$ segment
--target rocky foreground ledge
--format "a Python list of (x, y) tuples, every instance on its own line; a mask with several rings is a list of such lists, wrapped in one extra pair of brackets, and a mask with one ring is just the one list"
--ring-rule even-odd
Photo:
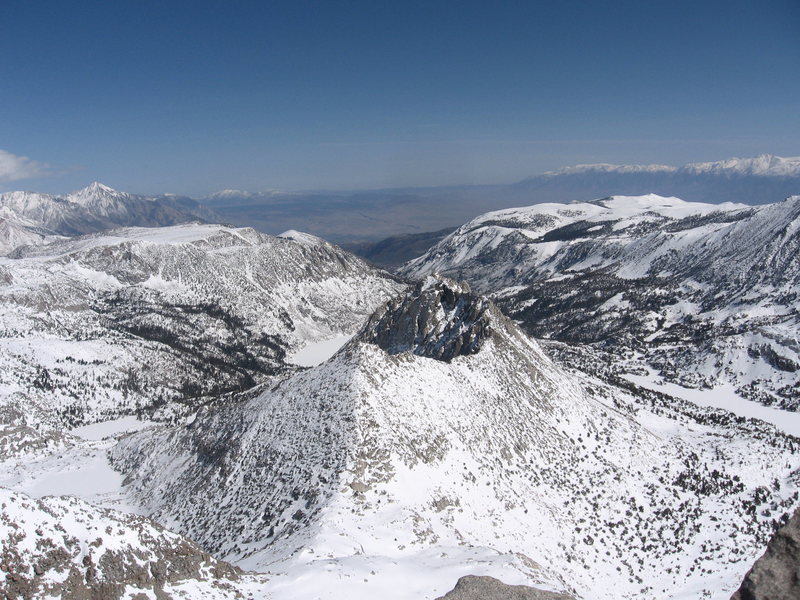
[(436, 600), (575, 600), (573, 596), (538, 589), (533, 587), (521, 585), (508, 585), (493, 577), (468, 575), (460, 578), (456, 584), (455, 588)]
[(770, 541), (764, 555), (758, 559), (751, 570), (747, 573), (741, 586), (730, 600), (797, 600), (800, 596), (800, 509), (797, 509), (786, 525), (777, 531)]

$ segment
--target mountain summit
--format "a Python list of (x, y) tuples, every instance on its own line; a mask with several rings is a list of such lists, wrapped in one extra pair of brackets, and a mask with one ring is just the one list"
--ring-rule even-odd
[(407, 352), (426, 357), (449, 362), (456, 356), (476, 354), (491, 332), (490, 317), (491, 305), (486, 298), (473, 294), (467, 284), (430, 276), (418, 284), (411, 295), (393, 300), (371, 318), (363, 335), (365, 341), (374, 343), (391, 355)]
[(167, 226), (196, 221), (211, 220), (222, 221), (212, 211), (188, 198), (158, 197), (140, 196), (119, 191), (96, 181), (82, 189), (64, 196), (23, 192), (0, 193), (0, 207), (6, 207), (22, 218), (29, 220), (36, 226), (56, 234), (70, 236), (92, 233), (115, 228), (132, 226), (149, 227)]
[(67, 196), (70, 201), (83, 205), (103, 199), (120, 198), (128, 195), (96, 181), (86, 187)]

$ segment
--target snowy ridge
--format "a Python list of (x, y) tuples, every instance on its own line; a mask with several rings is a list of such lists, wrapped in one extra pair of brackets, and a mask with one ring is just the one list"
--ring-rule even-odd
[(800, 196), (763, 206), (701, 204), (650, 195), (638, 197), (613, 197), (589, 203), (547, 204), (487, 213), (465, 225), (401, 270), (404, 275), (418, 278), (437, 272), (466, 279), (480, 292), (494, 294), (502, 308), (534, 336), (572, 343), (589, 343), (608, 352), (610, 360), (622, 365), (620, 357), (640, 359), (667, 379), (690, 387), (732, 385), (739, 396), (795, 410), (800, 404), (800, 348), (797, 344), (798, 315), (793, 305), (800, 276), (796, 255), (800, 250)]
[(771, 176), (800, 176), (800, 157), (789, 157), (785, 158), (768, 154), (763, 154), (753, 158), (733, 158), (721, 161), (701, 163), (692, 163), (685, 166), (681, 169), (689, 173), (699, 174), (704, 173), (742, 175)]
[(295, 240), (294, 241), (308, 245), (315, 246), (324, 244), (326, 242), (322, 238), (294, 230), (287, 230), (276, 236), (280, 238)]
[(594, 164), (585, 164), (570, 166), (541, 174), (542, 177), (591, 173), (597, 174), (610, 173), (635, 174), (648, 173), (664, 173), (700, 175), (704, 174), (723, 175), (747, 175), (779, 177), (796, 176), (800, 175), (800, 157), (781, 157), (768, 154), (764, 154), (751, 158), (733, 158), (720, 161), (697, 163), (689, 163), (680, 167), (657, 164), (644, 165)]
[(602, 163), (596, 164), (582, 164), (560, 168), (554, 171), (545, 172), (541, 176), (545, 177), (550, 176), (568, 175), (590, 173), (673, 173), (679, 170), (675, 167), (667, 165), (654, 164), (648, 165), (622, 165)]
[(70, 236), (101, 231), (123, 226), (142, 226), (147, 227), (164, 226), (201, 220), (217, 219), (212, 211), (187, 198), (166, 197), (155, 198), (119, 192), (96, 181), (85, 188), (64, 196), (26, 192), (10, 192), (0, 194), (0, 206), (13, 210), (18, 216), (29, 220), (35, 224), (58, 234)]
[(191, 407), (269, 380), (287, 370), (286, 355), (307, 343), (356, 332), (376, 306), (402, 288), (396, 280), (329, 244), (308, 245), (251, 231), (210, 225), (180, 225), (166, 228), (129, 228), (18, 250), (13, 259), (0, 259), (0, 414), (4, 422), (34, 427), (69, 427), (136, 413), (171, 418), (191, 412)]
[[(491, 304), (449, 281), (431, 280), (379, 310), (360, 334), (325, 364), (292, 376), (251, 401), (203, 410), (189, 426), (146, 430), (127, 438), (112, 450), (113, 462), (130, 480), (129, 492), (147, 513), (195, 539), (220, 556), (249, 568), (266, 567), (285, 578), (298, 571), (318, 574), (313, 596), (342, 599), (351, 590), (333, 585), (328, 576), (353, 577), (361, 564), (428, 564), (429, 557), (495, 550), (494, 562), (513, 554), (517, 582), (536, 584), (588, 598), (723, 598), (731, 593), (781, 516), (797, 501), (798, 442), (760, 424), (737, 421), (714, 411), (676, 413), (654, 395), (645, 397), (564, 372)], [(419, 322), (421, 334), (437, 329), (446, 340), (453, 331), (488, 332), (475, 352), (430, 358), (415, 345), (406, 351), (382, 349), (391, 324), (412, 322), (420, 315), (439, 315)], [(404, 598), (403, 591), (387, 585), (388, 570), (367, 576), (360, 595)]]
[(242, 576), (238, 569), (215, 559), (187, 540), (142, 517), (94, 507), (76, 498), (50, 497), (38, 500), (0, 488), (0, 563), (5, 576), (0, 581), (0, 593), (9, 598), (81, 597), (111, 600), (130, 597), (135, 594), (154, 594), (162, 598), (235, 598), (239, 590), (244, 591), (253, 576)]
[(6, 206), (0, 206), (0, 256), (7, 255), (17, 248), (23, 246), (44, 244), (55, 240), (59, 237), (53, 232), (38, 226), (33, 222), (18, 215), (10, 208)]

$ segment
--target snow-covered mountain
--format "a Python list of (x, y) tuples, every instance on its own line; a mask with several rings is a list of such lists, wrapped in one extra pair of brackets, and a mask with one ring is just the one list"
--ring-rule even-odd
[[(531, 583), (587, 598), (725, 598), (733, 591), (779, 521), (798, 500), (800, 442), (762, 423), (733, 418), (728, 412), (703, 409), (630, 385), (627, 391), (563, 371), (489, 301), (460, 284), (428, 277), (409, 294), (393, 299), (373, 315), (359, 334), (326, 363), (288, 378), (251, 400), (201, 410), (191, 424), (147, 429), (124, 439), (111, 450), (114, 465), (124, 473), (131, 498), (149, 515), (197, 541), (217, 555), (247, 568), (268, 568), (274, 578), (266, 589), (277, 594), (298, 582), (305, 586), (294, 597), (412, 597), (404, 583), (454, 561), (491, 576), (504, 571), (506, 583)], [(414, 597), (437, 597), (453, 586), (450, 580), (438, 589), (423, 588)]]
[(561, 202), (586, 201), (612, 195), (640, 195), (654, 193), (665, 196), (674, 196), (695, 202), (718, 203), (733, 202), (751, 204), (761, 204), (777, 202), (788, 196), (800, 194), (800, 157), (785, 158), (766, 154), (752, 158), (737, 158), (705, 163), (691, 163), (678, 167), (666, 165), (630, 165), (596, 164), (578, 165), (534, 176), (498, 191), (496, 207), (527, 205), (542, 202)]
[(152, 227), (172, 225), (200, 220), (219, 220), (214, 213), (193, 200), (186, 198), (166, 196), (156, 198), (135, 195), (117, 191), (95, 181), (82, 190), (63, 196), (26, 192), (9, 192), (0, 194), (0, 207), (8, 207), (17, 215), (30, 221), (38, 226), (59, 234), (69, 236), (97, 232), (117, 227), (130, 226)]
[(790, 157), (786, 158), (767, 154), (763, 154), (752, 158), (733, 158), (721, 161), (688, 164), (679, 169), (687, 173), (729, 175), (743, 175), (773, 177), (800, 177), (800, 157)]
[(39, 428), (45, 425), (62, 428), (140, 412), (165, 419), (190, 412), (191, 407), (229, 393), (248, 389), (291, 368), (291, 353), (312, 342), (354, 333), (378, 305), (402, 287), (395, 279), (322, 240), (311, 243), (272, 237), (247, 229), (195, 224), (160, 228), (126, 228), (17, 250), (11, 258), (0, 258), (0, 412), (4, 423)]
[(188, 540), (143, 517), (95, 507), (72, 497), (49, 497), (38, 500), (0, 488), (0, 563), (3, 576), (0, 580), (0, 593), (5, 598), (100, 598), (108, 600), (137, 597), (233, 599), (261, 585), (260, 579), (212, 557)]
[(642, 365), (667, 380), (691, 387), (717, 388), (730, 395), (796, 410), (800, 404), (800, 347), (797, 342), (798, 320), (796, 302), (800, 276), (800, 196), (764, 206), (698, 204), (653, 195), (638, 197), (613, 197), (591, 203), (545, 204), (488, 213), (470, 222), (402, 269), (406, 276), (419, 277), (435, 272), (466, 279), (482, 293), (492, 293), (504, 310), (534, 336), (575, 344), (591, 344), (611, 362), (642, 374)]
[(734, 158), (718, 161), (699, 163), (689, 163), (680, 167), (656, 164), (644, 165), (592, 164), (576, 165), (545, 173), (541, 176), (554, 177), (558, 176), (591, 173), (599, 174), (604, 173), (616, 173), (629, 174), (638, 173), (665, 174), (663, 173), (696, 175), (707, 174), (720, 175), (732, 177), (745, 175), (750, 176), (777, 177), (800, 177), (800, 157), (781, 157), (768, 154), (763, 154), (756, 157), (748, 158)]
[[(800, 348), (796, 340), (800, 196), (770, 205), (700, 204), (652, 195), (494, 211), (462, 226), (401, 272), (420, 281), (416, 288), (307, 233), (290, 230), (274, 238), (247, 228), (191, 224), (154, 228), (126, 227), (63, 240), (37, 224), (47, 217), (65, 227), (94, 222), (100, 229), (124, 219), (161, 219), (164, 210), (189, 214), (194, 201), (176, 196), (138, 198), (95, 184), (71, 196), (2, 195), (0, 228), (14, 247), (0, 262), (0, 562), (13, 576), (0, 584), (5, 595), (28, 594), (235, 598), (438, 598), (465, 575), (483, 575), (585, 599), (687, 600), (727, 598), (800, 499), (800, 439), (787, 434), (793, 416), (746, 400), (794, 408), (800, 401)], [(695, 176), (742, 182), (753, 177), (791, 183), (790, 164), (770, 159), (700, 168)], [(710, 396), (765, 411), (777, 426), (684, 400)], [(672, 176), (672, 167), (606, 168), (607, 177)], [(438, 271), (473, 282), (470, 286), (434, 276)], [(244, 575), (224, 561), (265, 575)], [(322, 208), (335, 211), (345, 205), (335, 199)], [(42, 498), (67, 493), (82, 498)]]
[(38, 226), (33, 222), (16, 214), (12, 209), (6, 206), (0, 206), (0, 256), (6, 255), (18, 247), (29, 245), (38, 245), (53, 241), (58, 237), (54, 232)]

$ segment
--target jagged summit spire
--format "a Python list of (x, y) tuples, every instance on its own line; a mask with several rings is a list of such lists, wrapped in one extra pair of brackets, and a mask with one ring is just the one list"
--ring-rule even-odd
[(97, 181), (94, 181), (86, 187), (76, 192), (77, 194), (84, 193), (118, 193), (118, 191), (108, 186)]
[(97, 181), (94, 181), (86, 187), (71, 194), (67, 197), (72, 201), (81, 204), (85, 204), (88, 202), (102, 198), (110, 198), (122, 195), (122, 193)]
[(448, 362), (457, 356), (477, 354), (492, 331), (490, 314), (491, 302), (486, 298), (473, 293), (468, 284), (433, 275), (424, 278), (408, 296), (394, 299), (372, 317), (366, 327), (363, 337), (365, 341), (376, 344), (391, 355), (409, 351), (417, 355)]
[(97, 181), (94, 181), (85, 189), (93, 191), (116, 191), (110, 187), (103, 184)]

